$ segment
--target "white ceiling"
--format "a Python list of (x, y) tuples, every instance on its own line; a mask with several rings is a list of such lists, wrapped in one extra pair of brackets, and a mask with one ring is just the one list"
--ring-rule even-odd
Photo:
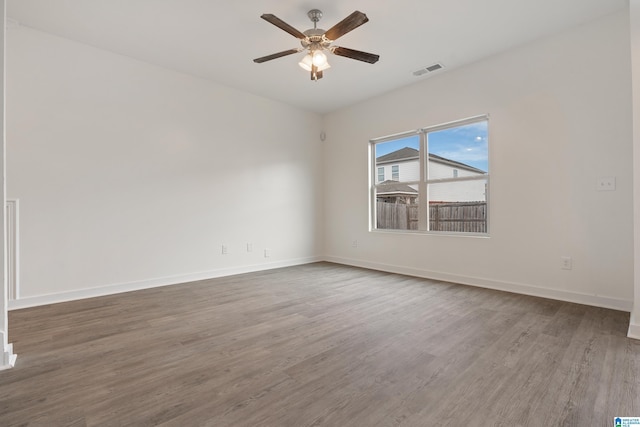
[[(413, 71), (439, 61), (446, 66), (446, 71), (527, 42), (597, 18), (627, 7), (627, 0), (398, 0), (391, 1), (339, 0), (7, 0), (7, 16), (23, 25), (213, 81), (319, 113), (325, 113), (427, 78), (413, 76)], [(324, 16), (318, 26), (326, 30), (355, 10), (365, 12), (371, 21), (339, 39), (337, 45), (379, 54), (381, 60), (374, 65), (331, 55), (328, 60), (332, 66), (317, 83), (310, 81), (309, 74), (296, 65), (303, 53), (280, 58), (263, 64), (254, 63), (251, 59), (300, 46), (297, 39), (260, 18), (262, 13), (272, 13), (301, 31), (313, 27), (306, 14), (312, 8), (322, 9)]]

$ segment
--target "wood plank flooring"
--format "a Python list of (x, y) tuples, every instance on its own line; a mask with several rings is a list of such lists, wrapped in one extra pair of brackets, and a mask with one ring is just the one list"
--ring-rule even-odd
[(640, 416), (640, 342), (626, 338), (629, 313), (325, 263), (318, 263), (10, 312), (10, 340), (19, 356), (15, 369), (0, 372), (0, 426), (291, 426), (613, 426), (613, 416)]

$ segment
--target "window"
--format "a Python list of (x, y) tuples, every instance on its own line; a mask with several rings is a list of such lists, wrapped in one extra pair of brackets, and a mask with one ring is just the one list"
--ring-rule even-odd
[[(480, 116), (446, 124), (429, 127), (398, 135), (372, 140), (372, 162), (378, 173), (378, 179), (372, 187), (372, 230), (411, 230), (430, 232), (487, 234), (488, 230), (488, 197), (489, 179), (488, 156), (488, 116)], [(380, 179), (380, 172), (391, 164), (393, 182)], [(399, 174), (402, 169), (402, 180)]]
[(384, 180), (384, 167), (378, 167), (378, 182), (383, 182)]

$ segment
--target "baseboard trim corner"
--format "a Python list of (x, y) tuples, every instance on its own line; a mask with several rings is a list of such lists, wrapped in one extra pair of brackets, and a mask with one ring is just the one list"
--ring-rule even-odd
[(632, 338), (636, 340), (640, 340), (640, 323), (638, 323), (638, 320), (635, 314), (637, 313), (633, 312), (631, 314), (631, 319), (629, 322), (629, 330), (627, 333), (627, 337)]
[(2, 342), (4, 347), (1, 361), (0, 366), (0, 370), (10, 369), (14, 367), (17, 357), (17, 355), (13, 353), (13, 344), (5, 344), (4, 332), (0, 332), (0, 342)]

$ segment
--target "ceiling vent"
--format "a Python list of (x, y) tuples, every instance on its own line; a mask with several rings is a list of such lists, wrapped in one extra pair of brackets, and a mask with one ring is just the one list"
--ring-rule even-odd
[(442, 69), (445, 67), (440, 63), (436, 63), (429, 66), (420, 69), (413, 72), (414, 77), (415, 76), (420, 76), (431, 73)]

